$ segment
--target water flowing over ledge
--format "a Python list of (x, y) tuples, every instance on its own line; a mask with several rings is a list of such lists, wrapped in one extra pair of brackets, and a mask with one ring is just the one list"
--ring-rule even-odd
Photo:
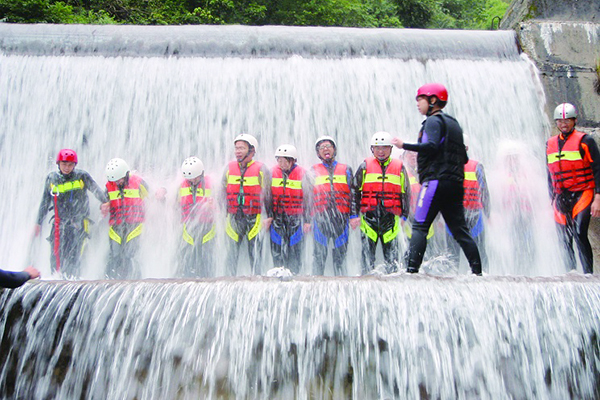
[(197, 281), (77, 282), (31, 283), (18, 290), (1, 292), (1, 397), (6, 398), (189, 399), (193, 398), (328, 399), (348, 398), (525, 399), (594, 399), (600, 394), (598, 340), (600, 313), (600, 278), (575, 274), (550, 278), (498, 277), (472, 277), (440, 278), (425, 276), (408, 276), (345, 278), (306, 278), (283, 281), (258, 277)]
[(519, 55), (514, 31), (447, 31), (404, 29), (376, 29), (268, 26), (262, 27), (236, 26), (134, 26), (52, 25), (48, 24), (26, 25), (0, 24), (0, 50), (6, 54), (43, 55), (159, 56), (254, 57), (286, 58), (295, 55), (319, 58), (361, 57), (361, 56), (426, 60), (451, 58), (458, 59), (517, 59)]

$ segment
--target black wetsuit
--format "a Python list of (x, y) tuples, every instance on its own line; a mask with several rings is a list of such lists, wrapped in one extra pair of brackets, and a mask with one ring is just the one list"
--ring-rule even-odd
[(19, 272), (15, 272), (0, 270), (0, 287), (7, 288), (16, 288), (22, 285), (26, 282), (31, 279), (30, 275), (26, 272), (23, 271)]
[(462, 129), (454, 118), (438, 111), (425, 120), (419, 133), (419, 139), (417, 144), (403, 144), (405, 150), (418, 152), (417, 158), (419, 179), (422, 185), (414, 218), (413, 229), (408, 255), (408, 264), (407, 271), (413, 273), (418, 272), (421, 265), (427, 244), (426, 236), (435, 217), (441, 212), (443, 217), (447, 224), (450, 231), (463, 250), (473, 273), (480, 274), (482, 269), (480, 255), (476, 244), (470, 234), (466, 223), (463, 203), (464, 189), (464, 165), (468, 160), (463, 138)]
[[(102, 204), (109, 200), (103, 191), (86, 171), (75, 169), (66, 176), (59, 171), (51, 172), (46, 179), (41, 203), (38, 212), (37, 222), (40, 226), (49, 210), (53, 210), (52, 223), (52, 230), (48, 239), (52, 244), (52, 251), (58, 236), (59, 244), (59, 254), (51, 253), (51, 266), (55, 272), (58, 258), (61, 272), (68, 275), (75, 276), (79, 274), (81, 256), (84, 245), (89, 233), (88, 227), (90, 210), (87, 190), (91, 191)], [(55, 223), (57, 215), (60, 221), (58, 225), (59, 235), (54, 234), (57, 227)]]

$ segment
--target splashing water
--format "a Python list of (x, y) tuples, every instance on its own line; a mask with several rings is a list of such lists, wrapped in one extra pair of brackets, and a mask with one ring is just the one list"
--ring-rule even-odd
[[(165, 186), (171, 194), (166, 204), (150, 203), (141, 257), (144, 278), (174, 278), (180, 230), (175, 196), (182, 159), (197, 154), (217, 182), (233, 153), (232, 139), (242, 131), (258, 136), (258, 159), (274, 166), (274, 148), (288, 142), (299, 148), (299, 163), (307, 167), (317, 162), (313, 140), (326, 133), (338, 139), (338, 160), (355, 167), (370, 154), (368, 142), (373, 132), (384, 130), (414, 143), (422, 119), (415, 108), (415, 90), (426, 81), (443, 81), (451, 92), (447, 112), (457, 118), (471, 139), (469, 154), (487, 168), (493, 209), (486, 244), (491, 276), (478, 279), (444, 269), (444, 254), (433, 254), (429, 266), (441, 276), (374, 275), (360, 278), (258, 277), (209, 279), (201, 281), (149, 280), (136, 282), (94, 281), (31, 283), (17, 290), (1, 292), (0, 397), (9, 398), (190, 399), (194, 398), (331, 399), (351, 398), (528, 399), (598, 398), (600, 283), (596, 277), (569, 272), (560, 253), (546, 189), (543, 145), (551, 130), (543, 112), (543, 93), (533, 64), (514, 47), (514, 33), (262, 27), (184, 27), (180, 28), (1, 26), (0, 59), (0, 132), (0, 166), (2, 199), (0, 256), (15, 269), (32, 260), (49, 276), (49, 245), (37, 243), (33, 258), (29, 258), (30, 238), (45, 175), (54, 168), (55, 153), (66, 146), (78, 151), (80, 163), (102, 186), (106, 161), (121, 156), (155, 188)], [(82, 273), (85, 279), (103, 278), (108, 248), (107, 227), (92, 199), (94, 226)], [(348, 257), (350, 274), (359, 274), (360, 238), (352, 232)], [(216, 274), (224, 273), (223, 226), (219, 226)], [(301, 274), (310, 273), (312, 250), (308, 240)], [(274, 268), (265, 245), (263, 274)], [(517, 143), (518, 157), (505, 150)], [(239, 274), (249, 275), (249, 267), (241, 264)]]

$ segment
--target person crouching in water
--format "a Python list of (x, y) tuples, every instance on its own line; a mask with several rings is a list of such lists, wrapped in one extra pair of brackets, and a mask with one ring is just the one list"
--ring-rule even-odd
[(213, 275), (213, 246), (215, 235), (215, 229), (214, 216), (215, 212), (212, 195), (212, 184), (210, 178), (204, 175), (204, 165), (198, 157), (188, 157), (183, 163), (181, 168), (184, 179), (180, 186), (179, 196), (181, 211), (183, 236), (179, 275), (183, 277), (208, 277)]
[(448, 100), (448, 93), (445, 87), (437, 82), (425, 85), (418, 89), (416, 98), (418, 111), (427, 117), (419, 133), (418, 143), (414, 144), (405, 143), (397, 137), (392, 140), (393, 144), (405, 150), (417, 152), (418, 172), (420, 183), (422, 184), (414, 219), (412, 236), (409, 248), (407, 273), (418, 273), (427, 245), (427, 233), (437, 214), (441, 213), (452, 235), (461, 247), (474, 274), (481, 275), (482, 269), (480, 254), (466, 224), (463, 202), (464, 188), (464, 169), (468, 159), (467, 152), (464, 143), (462, 129), (456, 119), (441, 112)]
[(371, 137), (371, 151), (374, 157), (367, 158), (359, 167), (354, 178), (355, 196), (354, 200), (356, 209), (360, 207), (361, 219), (353, 219), (349, 221), (353, 229), (360, 224), (362, 244), (362, 273), (366, 274), (375, 267), (377, 242), (381, 242), (386, 266), (386, 273), (396, 272), (399, 265), (399, 248), (397, 237), (401, 230), (401, 218), (405, 221), (409, 213), (410, 203), (410, 187), (406, 170), (400, 160), (391, 158), (392, 148), (391, 135), (386, 132), (378, 132)]
[(300, 273), (304, 233), (310, 232), (310, 217), (307, 202), (311, 188), (304, 169), (296, 164), (297, 158), (297, 149), (292, 145), (286, 144), (278, 147), (275, 154), (278, 165), (273, 168), (271, 185), (273, 218), (270, 226), (271, 250), (275, 267), (285, 267), (295, 274)]
[(124, 160), (119, 158), (114, 158), (109, 161), (106, 167), (106, 174), (107, 178), (106, 189), (109, 201), (101, 206), (104, 213), (109, 213), (109, 236), (110, 247), (107, 274), (108, 278), (117, 279), (137, 279), (141, 278), (141, 272), (136, 260), (136, 256), (139, 250), (139, 237), (142, 233), (145, 220), (145, 200), (148, 196), (148, 186), (141, 177), (130, 173), (130, 168)]

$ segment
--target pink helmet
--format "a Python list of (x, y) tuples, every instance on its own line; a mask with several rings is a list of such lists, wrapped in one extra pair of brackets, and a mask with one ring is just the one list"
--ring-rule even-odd
[(447, 90), (445, 86), (439, 83), (430, 83), (422, 86), (418, 89), (417, 93), (417, 97), (421, 96), (425, 96), (429, 97), (431, 96), (435, 96), (441, 101), (447, 102), (448, 98), (448, 94)]
[(57, 156), (56, 163), (59, 163), (60, 161), (73, 162), (77, 165), (78, 160), (76, 152), (70, 149), (63, 149), (61, 150), (60, 150)]

